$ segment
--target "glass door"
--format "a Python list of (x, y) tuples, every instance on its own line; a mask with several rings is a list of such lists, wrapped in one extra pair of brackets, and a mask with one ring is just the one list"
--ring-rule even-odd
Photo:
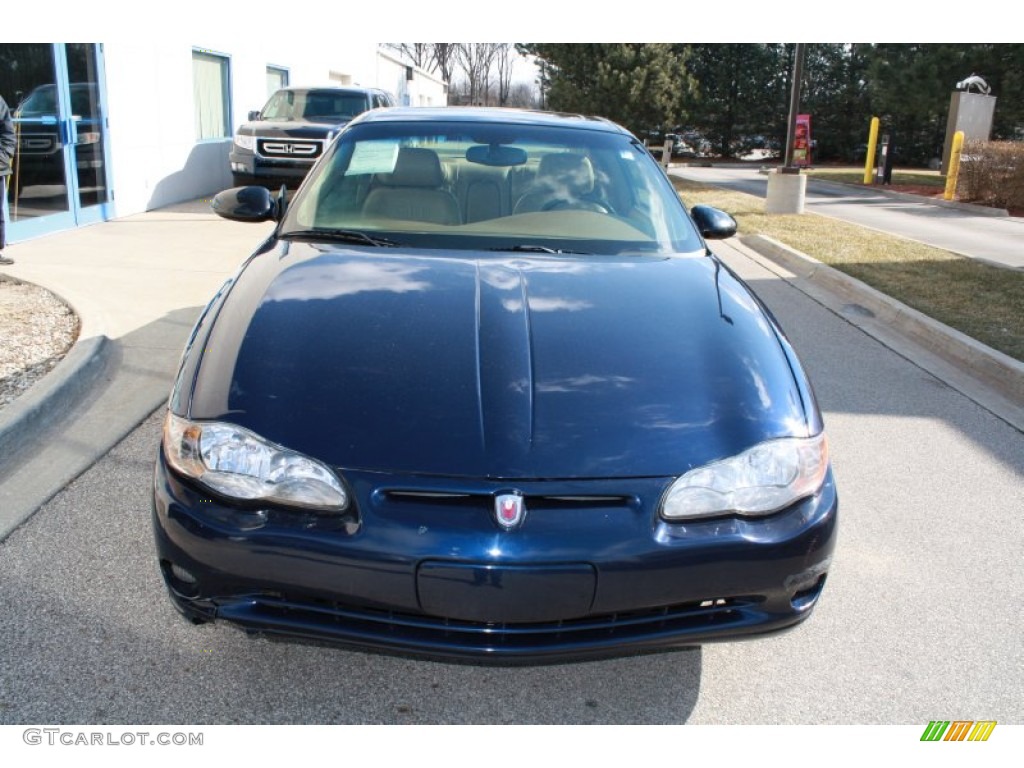
[(107, 124), (103, 93), (103, 76), (99, 45), (86, 43), (63, 44), (69, 87), (70, 126), (69, 131), (74, 157), (71, 163), (77, 196), (73, 201), (78, 225), (108, 218), (112, 215), (108, 180)]
[(8, 182), (9, 220), (8, 238), (11, 242), (105, 218), (112, 215), (108, 182), (106, 123), (101, 97), (102, 65), (97, 44), (0, 44), (0, 93), (12, 109), (17, 141), (16, 153)]

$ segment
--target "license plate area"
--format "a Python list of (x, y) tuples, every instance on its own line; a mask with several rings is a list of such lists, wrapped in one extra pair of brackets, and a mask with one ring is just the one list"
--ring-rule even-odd
[(501, 565), (426, 561), (420, 565), (417, 574), (417, 590), (421, 608), (425, 613), (458, 620), (491, 623), (532, 623), (574, 619), (587, 615), (593, 603), (596, 586), (596, 572), (592, 565), (583, 563), (536, 566), (505, 566)]

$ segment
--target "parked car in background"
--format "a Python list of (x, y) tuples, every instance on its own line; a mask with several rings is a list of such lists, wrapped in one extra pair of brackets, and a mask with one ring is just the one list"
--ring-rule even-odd
[(229, 157), (235, 185), (260, 184), (279, 187), (282, 183), (294, 186), (300, 183), (329, 142), (348, 121), (367, 110), (396, 105), (393, 96), (385, 91), (371, 88), (341, 87), (304, 88), (288, 87), (275, 92), (261, 111), (249, 113), (249, 121), (237, 130)]
[(227, 190), (214, 197), (213, 210), (234, 221), (277, 221), (274, 232), (210, 302), (191, 335), (171, 395), (158, 454), (152, 506), (158, 562), (174, 606), (194, 622), (225, 620), (252, 631), (315, 638), (365, 648), (482, 660), (531, 661), (623, 653), (753, 637), (791, 628), (808, 617), (823, 591), (835, 542), (838, 505), (821, 415), (795, 351), (755, 295), (710, 251), (709, 242), (736, 233), (730, 215), (703, 205), (687, 210), (662, 170), (633, 134), (605, 120), (513, 110), (449, 108), (365, 112), (342, 130), (287, 208), (263, 186)]

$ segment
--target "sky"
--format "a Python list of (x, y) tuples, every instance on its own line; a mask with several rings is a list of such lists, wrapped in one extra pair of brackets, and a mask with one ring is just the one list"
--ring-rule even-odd
[[(781, 4), (776, 8), (762, 0), (730, 0), (726, 9), (717, 14), (715, 4), (689, 4), (682, 15), (672, 4), (646, 3), (635, 6), (616, 2), (599, 7), (593, 2), (570, 5), (549, 0), (518, 0), (508, 3), (483, 3), (467, 0), (390, 0), (386, 3), (341, 3), (336, 0), (303, 0), (303, 17), (315, 19), (316, 24), (295, 23), (293, 34), (306, 36), (312, 44), (338, 45), (346, 39), (377, 37), (379, 41), (438, 39), (465, 42), (494, 42), (498, 40), (578, 42), (861, 42), (1020, 42), (1018, 25), (994, 24), (975, 14), (964, 24), (965, 5), (951, 0), (930, 0), (926, 11), (886, 0), (861, 0), (831, 14), (822, 6)], [(5, 2), (0, 25), (0, 37), (6, 42), (35, 42), (109, 40), (150, 35), (164, 39), (194, 39), (198, 27), (214, 26), (250, 39), (255, 34), (282, 34), (280, 25), (270, 31), (259, 19), (276, 18), (282, 5), (271, 0), (250, 0), (243, 4), (202, 0), (176, 0), (173, 4), (83, 3), (78, 0), (49, 0), (44, 28), (36, 4)]]

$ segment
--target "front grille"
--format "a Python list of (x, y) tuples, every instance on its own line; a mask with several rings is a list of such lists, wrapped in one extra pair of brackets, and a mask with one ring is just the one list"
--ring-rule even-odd
[(311, 160), (320, 156), (322, 149), (322, 142), (314, 140), (266, 139), (258, 139), (257, 146), (260, 154), (266, 157)]
[(329, 638), (357, 643), (440, 652), (489, 654), (495, 656), (550, 652), (563, 648), (587, 649), (661, 640), (670, 637), (701, 636), (749, 623), (762, 612), (755, 607), (762, 601), (755, 598), (713, 598), (689, 603), (628, 612), (604, 614), (563, 621), (539, 623), (485, 623), (454, 620), (420, 614), (402, 613), (277, 594), (266, 594), (222, 607), (218, 615), (255, 629)]
[[(451, 492), (433, 490), (397, 489), (388, 489), (379, 492), (382, 499), (394, 504), (412, 503), (422, 506), (452, 507), (456, 506), (475, 507), (485, 511), (494, 510), (495, 494)], [(635, 507), (639, 502), (636, 498), (622, 495), (573, 495), (523, 494), (523, 501), (529, 510), (588, 509), (597, 509)]]
[(22, 134), (19, 138), (19, 151), (23, 153), (41, 153), (48, 152), (56, 146), (56, 137), (51, 135), (41, 134)]

